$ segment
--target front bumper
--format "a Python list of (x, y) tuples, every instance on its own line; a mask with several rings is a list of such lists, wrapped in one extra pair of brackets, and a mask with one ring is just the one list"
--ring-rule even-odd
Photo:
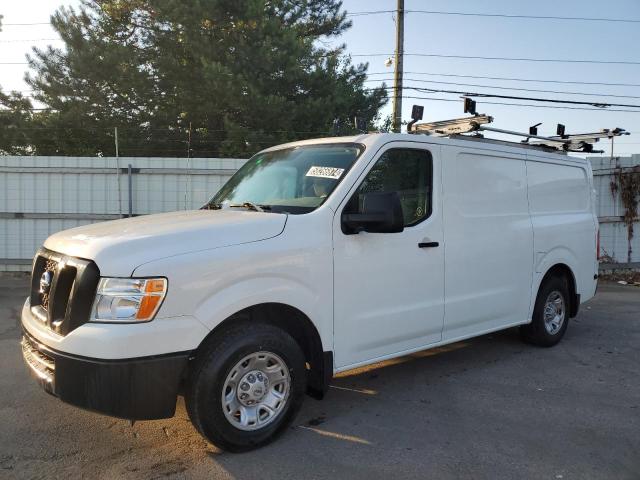
[(83, 357), (57, 351), (40, 343), (23, 328), (22, 352), (27, 366), (44, 390), (75, 406), (116, 417), (137, 420), (168, 418), (174, 415), (177, 396), (187, 365), (190, 352), (185, 352), (128, 359), (107, 360)]

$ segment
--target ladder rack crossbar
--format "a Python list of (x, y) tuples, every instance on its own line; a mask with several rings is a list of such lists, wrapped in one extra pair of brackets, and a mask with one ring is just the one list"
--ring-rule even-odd
[(533, 138), (545, 141), (552, 141), (562, 143), (571, 143), (571, 141), (567, 139), (563, 139), (559, 137), (555, 138), (543, 136), (535, 135), (527, 133), (507, 130), (490, 127), (480, 126), (477, 130), (488, 131), (516, 136), (526, 137), (528, 139)]
[(434, 122), (417, 124), (413, 126), (411, 133), (420, 133), (435, 136), (450, 136), (448, 135), (467, 133), (477, 131), (481, 125), (493, 122), (493, 117), (486, 115), (478, 115), (471, 117), (466, 117)]
[[(527, 133), (491, 127), (485, 125), (493, 122), (493, 117), (485, 114), (477, 114), (476, 109), (476, 102), (465, 97), (464, 112), (473, 114), (472, 116), (428, 123), (414, 123), (422, 119), (423, 107), (415, 104), (412, 113), (412, 121), (406, 126), (409, 134), (422, 134), (434, 136), (441, 136), (464, 138), (472, 138), (487, 141), (494, 140), (489, 138), (485, 139), (479, 132), (491, 132), (525, 138), (519, 142), (507, 142), (518, 145), (557, 150), (566, 152), (601, 153), (593, 149), (593, 144), (604, 138), (612, 139), (617, 136), (627, 135), (631, 134), (622, 128), (603, 129), (598, 132), (574, 134), (565, 134), (565, 126), (559, 123), (557, 127), (557, 136), (543, 136), (537, 134), (537, 128), (540, 124), (532, 125)], [(476, 132), (475, 136), (463, 135)]]

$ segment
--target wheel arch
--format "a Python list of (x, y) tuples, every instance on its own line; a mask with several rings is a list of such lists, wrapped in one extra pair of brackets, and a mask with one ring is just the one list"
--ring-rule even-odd
[(303, 352), (307, 366), (307, 393), (314, 398), (321, 399), (326, 392), (333, 374), (333, 351), (324, 351), (320, 334), (317, 328), (308, 316), (296, 307), (282, 303), (260, 303), (245, 308), (229, 316), (214, 328), (203, 340), (196, 350), (195, 356), (203, 345), (210, 342), (223, 335), (230, 326), (242, 322), (250, 323), (257, 322), (269, 324), (281, 329), (291, 335), (298, 344)]
[(578, 312), (580, 303), (580, 298), (576, 288), (576, 280), (575, 275), (571, 268), (566, 263), (556, 263), (548, 269), (542, 278), (538, 287), (538, 292), (547, 279), (554, 276), (560, 276), (566, 278), (569, 291), (569, 315), (571, 319), (576, 316)]

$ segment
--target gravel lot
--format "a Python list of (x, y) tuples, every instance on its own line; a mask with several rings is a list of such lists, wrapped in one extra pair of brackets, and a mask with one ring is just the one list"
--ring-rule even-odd
[(20, 333), (18, 313), (27, 292), (27, 277), (0, 277), (0, 478), (194, 478), (221, 479), (382, 478), (495, 479), (499, 478), (596, 479), (640, 479), (640, 287), (601, 284), (597, 297), (587, 304), (570, 326), (564, 341), (555, 348), (542, 349), (521, 344), (516, 329), (494, 334), (352, 372), (335, 379), (325, 401), (307, 400), (294, 426), (277, 442), (258, 451), (237, 455), (219, 452), (197, 434), (189, 422), (181, 399), (174, 419), (131, 423), (72, 408), (44, 393), (28, 375), (18, 344)]

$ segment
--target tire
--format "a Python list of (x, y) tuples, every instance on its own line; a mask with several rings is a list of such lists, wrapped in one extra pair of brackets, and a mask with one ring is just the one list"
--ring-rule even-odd
[(532, 322), (521, 327), (521, 334), (525, 342), (544, 347), (550, 347), (558, 343), (563, 337), (568, 326), (570, 309), (569, 290), (566, 278), (562, 276), (552, 276), (544, 280), (539, 290), (534, 308)]
[(196, 429), (208, 440), (221, 449), (232, 452), (245, 452), (262, 446), (272, 441), (289, 426), (300, 409), (306, 388), (306, 376), (304, 355), (296, 341), (286, 332), (274, 326), (252, 322), (240, 321), (206, 344), (197, 353), (187, 381), (185, 399), (188, 414)]

